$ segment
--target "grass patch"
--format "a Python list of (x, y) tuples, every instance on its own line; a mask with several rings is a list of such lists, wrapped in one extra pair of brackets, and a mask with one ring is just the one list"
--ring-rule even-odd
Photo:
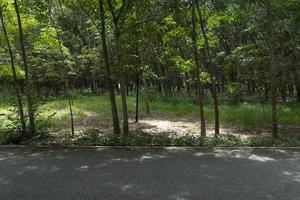
[[(226, 126), (235, 126), (249, 130), (264, 127), (269, 127), (271, 124), (271, 106), (267, 104), (263, 106), (260, 104), (251, 104), (243, 103), (245, 104), (233, 105), (219, 105), (221, 123)], [(143, 99), (141, 100), (140, 113), (140, 117), (160, 117), (174, 119), (182, 118), (197, 119), (198, 117), (198, 106), (188, 99), (170, 98), (157, 98), (150, 103), (151, 115), (146, 115), (145, 105)], [(111, 119), (111, 113), (109, 100), (107, 96), (84, 96), (78, 95), (74, 100), (74, 108), (75, 116), (80, 119), (86, 117), (91, 114), (102, 116), (102, 119)], [(41, 114), (42, 118), (46, 119), (46, 116), (51, 114), (57, 112), (54, 118), (56, 118), (56, 122), (67, 121), (69, 112), (68, 107), (68, 100), (54, 100), (43, 104), (45, 105), (40, 106)], [(283, 125), (300, 125), (300, 108), (299, 104), (289, 104), (285, 105), (279, 105), (278, 110), (279, 123)], [(208, 123), (214, 123), (214, 111), (212, 105), (207, 105), (205, 108), (205, 116)], [(128, 110), (130, 118), (134, 118), (135, 110), (135, 97), (128, 97)], [(119, 110), (119, 116), (122, 117), (121, 102), (120, 97), (117, 97), (117, 102)], [(56, 123), (52, 122), (52, 126)]]
[[(267, 104), (263, 106), (260, 104), (250, 104), (244, 103), (238, 105), (224, 104), (220, 105), (220, 119), (222, 126), (227, 127), (235, 126), (241, 130), (254, 131), (265, 128), (269, 128), (271, 124), (271, 106)], [(194, 99), (186, 97), (182, 98), (155, 98), (150, 104), (151, 115), (146, 114), (145, 103), (142, 97), (140, 104), (140, 118), (146, 117), (159, 119), (164, 118), (171, 120), (185, 119), (198, 120), (198, 106), (194, 104)], [(75, 126), (88, 126), (92, 125), (97, 126), (102, 122), (111, 122), (111, 110), (108, 96), (90, 96), (76, 95), (74, 99), (74, 110)], [(52, 132), (58, 133), (68, 138), (70, 123), (68, 101), (64, 99), (58, 99), (49, 101), (39, 107), (40, 112), (37, 119), (37, 129), (41, 132), (51, 133)], [(186, 136), (182, 138), (177, 137), (173, 138), (161, 136), (157, 137), (141, 136), (134, 138), (130, 137), (121, 139), (113, 135), (109, 136), (86, 138), (82, 137), (82, 140), (93, 141), (94, 144), (111, 145), (120, 145), (133, 144), (138, 145), (142, 144), (155, 145), (186, 145), (197, 146), (204, 142), (197, 139)], [(283, 125), (300, 126), (300, 104), (286, 104), (284, 105), (279, 105), (278, 110), (279, 124)], [(0, 95), (0, 141), (6, 130), (9, 124), (6, 115), (10, 114), (10, 106), (5, 95)], [(260, 145), (261, 140), (257, 141), (247, 141), (247, 144), (235, 142), (227, 138), (222, 139), (206, 141), (206, 144), (214, 145), (225, 144), (231, 146), (239, 145), (242, 146)], [(213, 108), (210, 104), (206, 104), (205, 111), (205, 115), (207, 123), (214, 123), (214, 115)], [(135, 115), (135, 97), (128, 97), (128, 104), (129, 118), (133, 119)], [(117, 100), (119, 115), (122, 120), (121, 99), (118, 95)], [(268, 143), (263, 142), (266, 146)]]
[[(260, 128), (269, 127), (271, 124), (271, 106), (269, 105), (262, 106), (261, 104), (246, 104), (232, 105), (220, 105), (220, 120), (223, 126), (234, 126), (244, 130), (255, 130)], [(192, 100), (185, 98), (157, 98), (150, 103), (151, 115), (146, 114), (144, 101), (141, 99), (140, 113), (140, 117), (159, 117), (172, 119), (185, 118), (198, 120), (198, 107)], [(109, 100), (107, 96), (87, 96), (77, 95), (74, 100), (74, 107), (75, 117), (79, 120), (84, 119), (91, 114), (98, 115), (98, 120), (111, 119), (111, 113)], [(47, 102), (39, 107), (40, 113), (38, 121), (43, 125), (50, 128), (60, 128), (69, 124), (69, 118), (68, 101), (59, 99)], [(286, 105), (280, 105), (278, 109), (279, 124), (284, 125), (300, 125), (300, 108), (299, 104), (290, 104)], [(205, 107), (205, 116), (208, 123), (214, 123), (214, 113), (213, 108), (210, 104)], [(128, 109), (130, 118), (134, 118), (135, 106), (135, 97), (128, 97)], [(9, 111), (9, 106), (6, 104), (0, 104), (0, 113), (6, 115)], [(117, 97), (117, 101), (118, 105), (120, 118), (122, 118), (121, 101), (120, 97)], [(0, 129), (5, 127), (6, 122), (1, 120), (0, 125)], [(56, 113), (52, 118), (48, 118), (54, 113)]]
[[(242, 129), (250, 130), (267, 127), (271, 126), (271, 106), (268, 104), (264, 105), (258, 104), (254, 104), (242, 103), (244, 104), (232, 105), (233, 104), (219, 106), (220, 116), (220, 120), (223, 125), (228, 126), (236, 126)], [(187, 100), (180, 100), (175, 98), (174, 100), (170, 99), (160, 98), (151, 103), (151, 108), (154, 113), (170, 118), (198, 118), (198, 106), (191, 101)], [(278, 105), (278, 116), (279, 124), (284, 125), (300, 125), (300, 104), (288, 104), (286, 105)], [(204, 110), (206, 120), (209, 124), (214, 122), (214, 111), (212, 105), (206, 105)]]

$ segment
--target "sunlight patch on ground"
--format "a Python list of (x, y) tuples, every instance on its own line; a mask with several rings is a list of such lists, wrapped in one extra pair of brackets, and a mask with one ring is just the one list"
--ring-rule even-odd
[(255, 154), (252, 153), (252, 149), (251, 151), (247, 151), (243, 150), (244, 151), (238, 150), (231, 150), (226, 151), (220, 150), (215, 150), (214, 155), (215, 153), (215, 157), (220, 158), (230, 158), (243, 159), (247, 159), (255, 161), (264, 162), (269, 162), (276, 161), (275, 159), (267, 156), (263, 156)]
[(248, 158), (251, 160), (253, 160), (263, 162), (272, 161), (276, 161), (272, 158), (264, 156), (252, 155)]
[(292, 178), (293, 178), (293, 180), (299, 183), (300, 183), (300, 172), (290, 171), (283, 171), (283, 175), (288, 176)]
[(146, 160), (153, 160), (165, 158), (168, 156), (158, 155), (151, 155), (150, 154), (146, 155), (140, 156), (142, 157), (138, 160), (141, 162), (145, 161)]
[[(189, 135), (190, 136), (200, 136), (200, 127), (199, 122), (195, 121), (181, 120), (177, 120), (157, 119), (147, 118), (139, 121), (139, 123), (135, 123), (134, 120), (130, 120), (130, 130), (134, 133), (145, 133), (153, 135), (162, 135), (167, 134), (181, 137)], [(79, 119), (75, 121), (75, 136), (80, 137), (88, 131), (95, 131), (99, 133), (104, 133), (104, 134), (113, 132), (113, 128), (110, 121), (104, 120), (97, 120), (98, 114), (93, 112), (85, 112), (86, 117)], [(239, 139), (244, 140), (254, 137), (268, 137), (271, 133), (264, 132), (259, 134), (246, 132), (242, 132), (238, 131), (233, 128), (219, 128), (222, 135), (232, 136)], [(207, 137), (212, 138), (215, 136), (214, 131), (214, 127), (210, 125), (207, 125)]]
[(206, 155), (205, 154), (201, 152), (198, 152), (193, 155), (199, 157)]
[(81, 172), (84, 172), (88, 171), (89, 167), (90, 166), (85, 165), (81, 166), (74, 169)]
[[(177, 136), (184, 136), (188, 135), (199, 136), (200, 134), (200, 127), (199, 122), (192, 121), (179, 120), (173, 121), (162, 119), (145, 119), (140, 121), (139, 123), (135, 128), (140, 130), (145, 133), (152, 134), (165, 134), (163, 133), (173, 134)], [(228, 128), (220, 128), (220, 130), (221, 134), (226, 135), (231, 135), (238, 138), (243, 140), (252, 137), (252, 135), (237, 133), (233, 133), (233, 130)], [(214, 137), (214, 127), (210, 126), (207, 126), (207, 137)]]
[[(169, 133), (174, 134), (178, 136), (195, 135), (199, 135), (200, 130), (199, 125), (199, 123), (195, 122), (179, 121), (181, 120), (174, 121), (159, 119), (146, 119), (140, 121), (140, 127), (143, 131), (143, 132), (151, 134), (164, 133)], [(213, 129), (209, 128), (208, 127), (207, 132), (208, 137), (214, 135), (214, 133)], [(224, 131), (223, 128), (221, 131), (225, 132)], [(145, 125), (145, 128), (142, 126)]]
[(122, 193), (123, 192), (126, 192), (134, 187), (133, 186), (132, 184), (125, 184), (127, 185), (123, 185), (121, 188)]

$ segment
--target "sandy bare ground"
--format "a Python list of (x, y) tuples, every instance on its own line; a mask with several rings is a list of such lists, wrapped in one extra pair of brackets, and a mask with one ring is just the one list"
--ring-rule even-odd
[[(133, 131), (146, 133), (154, 135), (157, 134), (167, 134), (177, 136), (188, 136), (186, 135), (195, 136), (200, 136), (200, 123), (196, 121), (180, 120), (155, 119), (149, 119), (144, 119), (139, 121), (139, 123), (131, 123), (131, 128)], [(240, 139), (245, 139), (253, 137), (268, 137), (269, 133), (264, 131), (259, 134), (238, 131), (235, 127), (227, 128), (221, 127), (220, 132), (222, 135), (233, 136)], [(206, 128), (208, 137), (214, 137), (214, 128), (212, 125), (208, 124)]]
[[(138, 134), (145, 133), (153, 135), (163, 135), (184, 136), (188, 135), (193, 136), (200, 136), (200, 122), (195, 119), (187, 118), (181, 118), (171, 119), (151, 116), (146, 118), (141, 119), (136, 124), (132, 118), (130, 121), (129, 127), (132, 134)], [(94, 130), (100, 133), (106, 134), (113, 132), (111, 121), (110, 119), (104, 119), (105, 117), (93, 112), (88, 112), (90, 113), (85, 113), (87, 117), (84, 120), (80, 119), (75, 123), (78, 136), (85, 134), (89, 130)], [(234, 126), (225, 126), (221, 124), (220, 132), (222, 136), (223, 135), (230, 136), (242, 140), (255, 137), (271, 137), (270, 128), (263, 129), (259, 129), (259, 132), (255, 127), (251, 130), (246, 131)], [(300, 126), (279, 126), (279, 130), (282, 135), (286, 137), (296, 139), (300, 139)], [(213, 124), (207, 124), (206, 128), (208, 137), (214, 137), (214, 128)], [(120, 124), (122, 127), (122, 122)]]
[[(194, 136), (200, 136), (200, 122), (188, 119), (178, 119), (174, 120), (162, 119), (157, 119), (149, 118), (147, 119), (143, 119), (138, 122), (140, 123), (135, 123), (131, 122), (131, 130), (138, 132), (142, 132), (152, 134), (167, 134), (179, 136), (193, 135)], [(263, 138), (267, 137), (271, 137), (270, 129), (264, 129), (256, 130), (255, 127), (251, 130), (247, 131), (234, 126), (227, 127), (221, 126), (220, 131), (221, 135), (231, 136), (235, 138), (243, 140), (248, 138), (261, 137)], [(287, 137), (293, 139), (300, 139), (300, 126), (285, 126), (279, 125), (279, 131), (283, 137)], [(207, 124), (206, 128), (208, 137), (214, 137), (214, 126), (211, 124)]]
[[(195, 119), (187, 119), (183, 118), (171, 119), (164, 118), (151, 116), (143, 119), (140, 119), (138, 123), (135, 123), (133, 119), (130, 120), (130, 130), (132, 134), (139, 134), (144, 133), (154, 135), (159, 135), (184, 136), (200, 136), (200, 122)], [(75, 133), (77, 138), (79, 138), (83, 135), (87, 134), (91, 130), (99, 132), (101, 134), (108, 134), (113, 132), (111, 120), (94, 112), (85, 112), (86, 117), (82, 118), (77, 118), (75, 115)], [(270, 137), (271, 135), (270, 130), (268, 129), (257, 131), (254, 126), (253, 130), (248, 131), (242, 130), (237, 127), (231, 126), (224, 126), (223, 127), (221, 123), (220, 134), (243, 140), (246, 139), (256, 137)], [(293, 139), (300, 139), (300, 126), (279, 126), (279, 130), (282, 136), (287, 137)], [(57, 127), (50, 133), (56, 138), (60, 135), (62, 131), (69, 132), (69, 126), (63, 128), (61, 127)], [(214, 128), (213, 124), (207, 124), (207, 137), (214, 137)], [(67, 111), (63, 110), (56, 111), (55, 117), (62, 115)], [(4, 114), (0, 115), (0, 119), (6, 116)], [(122, 125), (122, 121), (120, 124)]]

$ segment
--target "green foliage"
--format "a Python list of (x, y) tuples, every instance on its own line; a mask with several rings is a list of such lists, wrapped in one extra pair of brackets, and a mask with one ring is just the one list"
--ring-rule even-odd
[(64, 57), (69, 55), (70, 54), (69, 50), (65, 47), (61, 45), (61, 40), (60, 42), (57, 38), (57, 33), (55, 29), (50, 27), (46, 27), (41, 30), (41, 33), (34, 44), (34, 49), (33, 49), (35, 53), (41, 53), (39, 54), (49, 53), (44, 51), (49, 51), (49, 49), (50, 49), (57, 52), (58, 56), (61, 48)]
[(36, 56), (34, 60), (34, 65), (36, 73), (40, 82), (44, 82), (46, 80), (50, 80), (59, 82), (64, 81), (65, 77), (70, 73), (74, 73), (72, 67), (74, 64), (73, 59), (70, 52), (68, 48), (64, 46), (58, 38), (57, 31), (53, 28), (47, 27), (42, 29), (40, 35), (36, 39), (33, 46), (33, 52)]
[[(9, 65), (4, 65), (0, 66), (0, 80), (4, 80), (13, 81), (13, 74), (12, 67)], [(25, 74), (23, 70), (18, 66), (15, 66), (16, 74), (18, 80), (24, 80), (25, 78)]]
[(208, 84), (208, 85), (213, 83), (214, 82), (214, 78), (210, 73), (206, 72), (201, 72), (200, 75), (200, 81), (204, 84)]
[[(219, 44), (219, 40), (216, 35), (215, 36), (212, 32), (208, 32), (210, 33), (207, 33), (208, 41), (209, 41), (209, 45), (212, 47), (217, 47)], [(199, 37), (197, 41), (197, 47), (201, 49), (203, 49), (205, 45), (205, 41), (204, 37)]]
[(143, 77), (145, 77), (147, 79), (157, 79), (158, 77), (152, 70), (149, 65), (145, 65), (143, 66), (142, 67)]
[(180, 56), (176, 56), (172, 58), (172, 59), (176, 66), (180, 71), (184, 73), (188, 72), (192, 72), (195, 68), (195, 64), (193, 60), (189, 59), (185, 60)]
[[(220, 115), (222, 126), (251, 131), (269, 128), (271, 124), (271, 108), (269, 100), (273, 87), (277, 87), (275, 91), (279, 101), (278, 114), (279, 125), (288, 126), (299, 126), (299, 107), (300, 95), (299, 68), (300, 64), (299, 53), (300, 2), (295, 0), (284, 1), (280, 0), (254, 1), (201, 1), (195, 10), (196, 40), (201, 68), (200, 80), (204, 89), (205, 116), (207, 124), (213, 124), (214, 116), (212, 99), (209, 95), (209, 88), (216, 86), (220, 100)], [(112, 119), (109, 98), (103, 95), (108, 94), (107, 73), (104, 63), (104, 53), (101, 49), (102, 41), (99, 26), (99, 2), (95, 0), (90, 1), (78, 0), (30, 0), (18, 1), (23, 29), (30, 81), (24, 80), (23, 64), (17, 19), (13, 1), (9, 0), (1, 0), (0, 4), (12, 49), (18, 78), (21, 85), (22, 100), (26, 101), (23, 90), (27, 88), (31, 89), (34, 103), (46, 100), (44, 105), (39, 105), (40, 114), (36, 118), (37, 128), (43, 133), (55, 132), (70, 140), (67, 135), (70, 121), (67, 96), (74, 96), (74, 109), (75, 123), (98, 124), (103, 121), (106, 125)], [(111, 6), (115, 13), (112, 13), (108, 1), (104, 1), (107, 46), (109, 55), (109, 68), (115, 89), (125, 80), (129, 95), (127, 101), (130, 119), (135, 114), (135, 99), (131, 96), (136, 91), (138, 79), (141, 93), (140, 117), (159, 117), (173, 119), (184, 118), (198, 120), (199, 111), (195, 96), (196, 90), (195, 56), (193, 51), (192, 28), (191, 20), (192, 10), (189, 1), (151, 0), (129, 1), (113, 0)], [(233, 146), (237, 143), (229, 138), (218, 138), (204, 141), (188, 136), (181, 138), (153, 138), (149, 136), (142, 136), (137, 138), (129, 137), (109, 136), (99, 139), (99, 134), (96, 132), (86, 136), (86, 140), (101, 144), (127, 144), (195, 145), (204, 144)], [(0, 119), (0, 132), (14, 126), (14, 121), (18, 120), (11, 104), (15, 98), (15, 93), (5, 91), (5, 95), (0, 94)], [(0, 84), (10, 91), (12, 83), (12, 72), (6, 42), (1, 31), (0, 42)], [(150, 100), (151, 115), (145, 113), (145, 98)], [(118, 114), (122, 117), (121, 98), (117, 96)], [(41, 137), (35, 136), (35, 142), (48, 140), (47, 136), (41, 134)], [(91, 91), (102, 96), (86, 96)], [(274, 145), (275, 141), (268, 141), (267, 145)], [(254, 140), (245, 145), (256, 145)], [(121, 42), (116, 45), (117, 36)], [(24, 102), (26, 116), (28, 111)], [(118, 27), (120, 32), (115, 32)]]

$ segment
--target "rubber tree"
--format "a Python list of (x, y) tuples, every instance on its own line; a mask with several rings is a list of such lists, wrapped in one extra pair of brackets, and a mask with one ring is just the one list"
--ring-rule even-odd
[(3, 8), (1, 4), (0, 5), (0, 18), (3, 32), (4, 36), (6, 42), (10, 57), (11, 67), (13, 75), (13, 80), (15, 91), (15, 92), (17, 99), (18, 111), (19, 115), (19, 119), (21, 127), (21, 133), (24, 135), (26, 135), (26, 120), (24, 115), (24, 111), (22, 102), (21, 87), (21, 83), (18, 79), (16, 71), (14, 57), (13, 53), (9, 39), (7, 31), (6, 26), (3, 15)]
[(200, 24), (200, 28), (203, 35), (204, 41), (204, 52), (205, 52), (204, 56), (206, 68), (210, 75), (216, 79), (216, 80), (212, 80), (212, 82), (210, 85), (210, 91), (213, 99), (214, 105), (215, 125), (215, 136), (218, 136), (220, 133), (220, 127), (219, 112), (219, 108), (217, 91), (217, 70), (215, 66), (214, 66), (212, 62), (210, 49), (209, 40), (207, 35), (206, 24), (206, 20), (205, 20), (202, 12), (203, 12), (199, 4), (199, 1), (196, 1), (196, 7), (198, 12)]
[(120, 134), (120, 127), (118, 113), (115, 96), (114, 89), (114, 82), (112, 77), (111, 66), (109, 58), (107, 45), (106, 36), (106, 29), (105, 12), (103, 2), (103, 0), (99, 0), (100, 16), (101, 25), (100, 29), (101, 35), (102, 45), (102, 49), (104, 58), (104, 62), (105, 66), (109, 92), (110, 101), (112, 114), (114, 130), (115, 135), (116, 134)]
[[(140, 59), (137, 59), (137, 65), (139, 66), (136, 66), (136, 78), (135, 82), (136, 88), (136, 99), (135, 114), (135, 122), (138, 123), (139, 119), (139, 100), (140, 84), (140, 71), (139, 67), (140, 63), (138, 60)], [(138, 46), (135, 48), (137, 48), (136, 52), (137, 58), (139, 54)]]
[(29, 129), (27, 135), (29, 137), (30, 137), (36, 133), (35, 120), (35, 112), (34, 105), (32, 97), (32, 93), (31, 84), (32, 86), (30, 75), (30, 68), (27, 61), (27, 57), (25, 47), (24, 40), (24, 36), (23, 31), (21, 18), (19, 8), (18, 1), (16, 0), (14, 0), (14, 5), (17, 18), (19, 33), (20, 42), (21, 52), (25, 74), (25, 78), (26, 84), (25, 90), (28, 107), (29, 125)]
[[(65, 70), (64, 67), (67, 66), (66, 60), (66, 56), (64, 54), (63, 49), (63, 45), (61, 39), (61, 37), (59, 33), (58, 28), (56, 24), (54, 19), (52, 18), (52, 14), (51, 10), (52, 6), (51, 1), (49, 1), (49, 15), (50, 21), (52, 24), (55, 30), (56, 36), (56, 40), (58, 41), (58, 45), (61, 63), (60, 70), (61, 68), (61, 72), (60, 73), (63, 78), (64, 76), (65, 88), (65, 96), (67, 97), (68, 101), (70, 121), (71, 132), (71, 136), (74, 137), (75, 133), (74, 119), (73, 106), (73, 96), (71, 95), (70, 88), (69, 77), (68, 70)], [(64, 15), (64, 11), (63, 13), (61, 2), (59, 1), (61, 12), (62, 15)]]
[(196, 67), (196, 86), (198, 101), (199, 106), (200, 122), (201, 135), (202, 137), (206, 137), (205, 117), (204, 114), (203, 94), (203, 88), (200, 79), (200, 67), (199, 54), (197, 46), (197, 42), (196, 23), (196, 5), (195, 0), (192, 0), (192, 34), (193, 50)]
[(278, 73), (277, 64), (275, 61), (275, 45), (274, 45), (276, 42), (274, 38), (275, 33), (274, 29), (273, 14), (273, 8), (271, 0), (266, 0), (265, 2), (265, 6), (267, 17), (268, 27), (266, 31), (266, 38), (269, 49), (269, 64), (271, 83), (271, 94), (272, 114), (272, 132), (273, 138), (277, 139), (278, 137), (278, 126), (277, 107), (277, 101), (278, 77), (277, 79)]
[(121, 44), (121, 23), (124, 23), (124, 17), (128, 9), (131, 2), (130, 0), (122, 0), (121, 3), (122, 3), (121, 8), (117, 9), (115, 9), (112, 1), (111, 0), (107, 0), (109, 10), (112, 17), (115, 47), (117, 60), (117, 64), (119, 68), (120, 74), (120, 86), (122, 102), (123, 124), (123, 132), (124, 136), (129, 134), (128, 112), (126, 96), (126, 92), (125, 85), (126, 85), (125, 76), (126, 72), (124, 67), (123, 58), (123, 54)]

